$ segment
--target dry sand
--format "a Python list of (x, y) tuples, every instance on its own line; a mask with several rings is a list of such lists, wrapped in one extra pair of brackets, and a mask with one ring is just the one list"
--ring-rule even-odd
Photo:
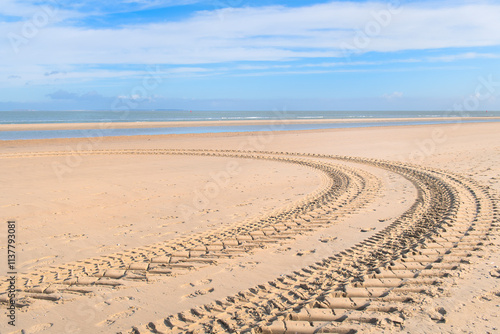
[[(17, 220), (18, 304), (15, 329), (8, 325), (6, 315), (0, 322), (0, 333), (88, 333), (145, 332), (240, 332), (247, 329), (272, 333), (310, 333), (321, 328), (327, 333), (330, 326), (369, 332), (449, 333), (496, 332), (500, 326), (499, 244), (497, 234), (498, 207), (500, 144), (499, 124), (463, 124), (414, 126), (284, 132), (183, 135), (13, 141), (0, 142), (2, 221)], [(364, 301), (368, 306), (362, 311), (339, 305), (349, 297), (350, 303)], [(6, 275), (5, 255), (0, 259), (0, 274)], [(5, 228), (0, 233), (3, 253), (7, 237)], [(269, 152), (295, 152), (303, 155), (282, 155)], [(412, 302), (401, 302), (401, 296), (412, 296)], [(420, 277), (401, 277), (411, 272)], [(394, 308), (388, 313), (380, 304)], [(241, 153), (247, 150), (260, 152), (253, 154)], [(466, 234), (471, 225), (476, 232)]]

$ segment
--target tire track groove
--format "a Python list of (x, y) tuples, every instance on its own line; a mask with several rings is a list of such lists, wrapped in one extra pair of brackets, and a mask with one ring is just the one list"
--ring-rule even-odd
[(402, 164), (398, 164), (368, 159), (344, 157), (331, 158), (373, 165), (399, 173), (413, 182), (419, 191), (418, 198), (410, 209), (383, 231), (351, 248), (284, 278), (280, 278), (254, 288), (254, 292), (262, 296), (252, 306), (228, 297), (224, 309), (224, 319), (231, 316), (232, 326), (221, 329), (217, 326), (219, 319), (216, 311), (189, 325), (178, 321), (178, 316), (173, 315), (158, 323), (152, 323), (131, 332), (137, 333), (148, 332), (161, 326), (164, 333), (184, 332), (190, 333), (246, 332), (269, 333), (352, 333), (364, 329), (367, 325), (400, 327), (407, 315), (404, 311), (405, 305), (419, 299), (419, 295), (433, 293), (440, 280), (445, 279), (465, 262), (463, 256), (472, 257), (471, 251), (477, 251), (498, 221), (497, 200), (496, 195), (472, 181), (443, 172)]
[[(379, 188), (378, 180), (366, 172), (328, 163), (310, 161), (300, 158), (284, 158), (255, 153), (166, 150), (123, 150), (119, 151), (95, 151), (78, 153), (83, 155), (120, 154), (194, 155), (266, 160), (296, 164), (314, 169), (321, 173), (323, 182), (319, 189), (297, 203), (258, 220), (244, 222), (201, 234), (197, 237), (188, 237), (100, 257), (64, 264), (56, 268), (39, 270), (19, 275), (24, 288), (20, 292), (21, 300), (29, 305), (29, 300), (35, 298), (50, 298), (45, 294), (67, 291), (67, 286), (100, 285), (108, 279), (121, 280), (115, 286), (126, 284), (123, 280), (147, 280), (149, 275), (178, 275), (209, 265), (215, 265), (221, 259), (243, 256), (256, 248), (262, 248), (292, 240), (297, 236), (331, 224), (345, 213), (337, 209), (349, 203), (355, 208), (369, 201), (375, 195)], [(13, 158), (39, 156), (64, 156), (66, 153), (48, 152), (25, 155), (4, 155), (0, 158)], [(41, 292), (40, 296), (23, 293), (42, 284), (51, 284), (52, 289)], [(324, 205), (328, 210), (330, 217), (320, 222), (314, 220), (320, 217), (324, 218)], [(4, 298), (0, 294), (0, 303)]]

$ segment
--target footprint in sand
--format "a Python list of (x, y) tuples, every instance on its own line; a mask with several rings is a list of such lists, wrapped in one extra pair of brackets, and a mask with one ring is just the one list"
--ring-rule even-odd
[(300, 251), (295, 254), (295, 256), (302, 256), (315, 253), (316, 251), (316, 249), (312, 249), (314, 250), (302, 251)]
[(136, 311), (139, 309), (135, 307), (130, 307), (128, 310), (116, 313), (110, 316), (105, 320), (103, 321), (98, 323), (97, 326), (102, 326), (107, 325), (107, 326), (111, 325), (117, 321), (117, 320), (129, 317), (136, 313)]
[(109, 298), (106, 296), (102, 296), (103, 300), (95, 304), (96, 309), (101, 310), (102, 310), (106, 307), (113, 305), (117, 303), (123, 305), (127, 303), (128, 303), (130, 309), (133, 305), (135, 298), (136, 297), (130, 296), (122, 296), (113, 298)]
[(227, 271), (231, 272), (232, 271), (236, 269), (234, 268), (244, 268), (242, 269), (249, 268), (255, 268), (261, 262), (255, 262), (251, 261), (249, 262), (241, 263), (230, 265), (223, 269), (223, 271)]
[(185, 287), (192, 287), (204, 285), (209, 284), (212, 282), (212, 279), (204, 279), (197, 281), (193, 283), (189, 283), (182, 285), (183, 289)]
[(188, 295), (182, 297), (184, 298), (193, 298), (204, 295), (211, 293), (216, 289), (213, 288), (208, 288), (206, 289), (198, 290)]
[(58, 258), (58, 255), (50, 255), (52, 256), (47, 256), (36, 259), (29, 260), (22, 263), (21, 266), (29, 269), (34, 267), (37, 266), (46, 265), (50, 265), (54, 263), (56, 258)]
[(490, 275), (493, 277), (498, 278), (500, 278), (500, 269), (498, 269), (490, 271)]
[(277, 253), (277, 254), (289, 251), (292, 249), (289, 247), (285, 247), (287, 248), (281, 248), (277, 249), (272, 253)]
[(326, 243), (334, 241), (338, 239), (338, 237), (323, 237), (319, 238), (319, 241), (323, 243)]

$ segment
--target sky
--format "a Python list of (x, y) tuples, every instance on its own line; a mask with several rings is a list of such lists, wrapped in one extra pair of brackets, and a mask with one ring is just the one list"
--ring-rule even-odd
[(500, 1), (397, 1), (207, 0), (2, 0), (0, 11), (0, 110), (110, 110), (122, 108), (139, 109), (224, 110), (452, 110), (464, 109), (470, 113), (500, 109)]

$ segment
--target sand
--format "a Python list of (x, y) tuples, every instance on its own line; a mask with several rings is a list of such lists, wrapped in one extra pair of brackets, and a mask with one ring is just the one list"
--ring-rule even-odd
[[(262, 332), (267, 333), (358, 332), (459, 333), (497, 331), (500, 325), (497, 315), (500, 306), (498, 220), (500, 137), (497, 124), (459, 124), (282, 132), (184, 135), (12, 141), (1, 141), (0, 167), (2, 220), (17, 221), (17, 300), (16, 327), (9, 326), (7, 316), (0, 320), (0, 333), (187, 333)], [(0, 274), (6, 275), (5, 256), (0, 260)], [(7, 236), (5, 228), (0, 234), (4, 253)]]
[(0, 131), (33, 131), (56, 130), (77, 130), (100, 129), (154, 128), (169, 127), (167, 128), (178, 127), (193, 127), (216, 126), (229, 126), (250, 125), (275, 126), (289, 124), (314, 124), (337, 123), (349, 123), (354, 122), (358, 123), (395, 122), (403, 120), (406, 121), (453, 121), (460, 122), (463, 120), (475, 121), (496, 120), (500, 119), (500, 117), (489, 116), (475, 117), (431, 117), (409, 118), (400, 119), (396, 118), (335, 119), (281, 119), (287, 115), (286, 112), (277, 112), (276, 116), (280, 118), (273, 120), (257, 120), (233, 121), (229, 120), (221, 121), (187, 121), (162, 122), (158, 121), (146, 122), (104, 122), (82, 123), (73, 123), (69, 124), (61, 123), (37, 124), (1, 124)]

